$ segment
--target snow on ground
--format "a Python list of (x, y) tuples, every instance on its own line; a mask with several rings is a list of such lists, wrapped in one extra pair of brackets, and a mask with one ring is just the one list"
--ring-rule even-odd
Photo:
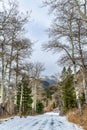
[(15, 117), (11, 119), (11, 118), (8, 119), (1, 124), (0, 125), (0, 130), (82, 130), (82, 128), (81, 127), (67, 121), (66, 117), (57, 116), (60, 114), (56, 113), (50, 112), (52, 113), (46, 113), (42, 115), (36, 116), (29, 116), (25, 118), (26, 117), (19, 118), (21, 117)]
[(48, 112), (43, 115), (58, 115), (59, 117), (59, 113), (53, 112)]

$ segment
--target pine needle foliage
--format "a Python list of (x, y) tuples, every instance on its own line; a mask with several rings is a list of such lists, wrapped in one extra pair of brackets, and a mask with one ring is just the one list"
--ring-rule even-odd
[(76, 103), (77, 105), (76, 100), (75, 91), (73, 85), (74, 87), (73, 82), (73, 76), (68, 76), (63, 83), (62, 91), (63, 97), (64, 106), (64, 110), (65, 112), (72, 108), (77, 107), (77, 106)]
[(36, 112), (39, 114), (43, 113), (44, 109), (44, 107), (43, 103), (39, 100), (38, 102), (37, 100), (36, 108)]
[(22, 112), (21, 113), (25, 115), (30, 113), (32, 109), (32, 101), (33, 103), (32, 98), (31, 92), (32, 92), (30, 87), (29, 86), (29, 80), (28, 82), (27, 78), (24, 78), (21, 83), (20, 82), (18, 86), (17, 97), (17, 111), (19, 111), (20, 104), (21, 94), (22, 86), (23, 88), (22, 101), (22, 105), (21, 110)]

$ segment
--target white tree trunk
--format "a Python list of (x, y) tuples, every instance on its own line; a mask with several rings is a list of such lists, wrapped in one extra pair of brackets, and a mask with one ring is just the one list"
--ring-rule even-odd
[(82, 114), (81, 101), (80, 102), (79, 89), (77, 83), (76, 70), (76, 65), (74, 63), (74, 86), (76, 95), (76, 99), (79, 112), (80, 115), (82, 115)]
[(32, 106), (32, 112), (36, 112), (36, 105), (37, 97), (37, 93), (36, 90), (37, 92), (36, 88), (37, 90), (36, 85), (37, 87), (36, 82), (34, 82), (34, 84), (32, 88), (33, 101)]
[(19, 113), (20, 117), (22, 113), (22, 106), (23, 94), (23, 85), (21, 85), (21, 91), (20, 100)]
[(86, 76), (84, 71), (82, 71), (83, 79), (83, 84), (85, 97), (85, 102), (87, 105), (87, 87), (86, 80)]

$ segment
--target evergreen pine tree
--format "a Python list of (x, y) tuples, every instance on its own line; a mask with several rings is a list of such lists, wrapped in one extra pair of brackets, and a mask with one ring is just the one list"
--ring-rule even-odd
[(63, 81), (66, 77), (67, 73), (65, 66), (62, 71), (62, 76), (61, 77)]
[(64, 79), (62, 83), (62, 93), (63, 103), (63, 107), (65, 112), (68, 110), (77, 106), (76, 103), (75, 88), (74, 90), (73, 79), (72, 71), (70, 67), (70, 65), (67, 70), (63, 68), (63, 71), (61, 72), (65, 72), (61, 74), (65, 75), (63, 74), (66, 73), (66, 77)]
[(64, 109), (65, 113), (66, 111), (77, 106), (76, 104), (76, 100), (75, 93), (73, 85), (73, 76), (67, 76), (67, 77), (63, 83), (62, 91), (64, 106), (63, 105)]
[(72, 69), (71, 71), (70, 65), (67, 70), (67, 74), (70, 75), (72, 74)]
[(43, 113), (44, 106), (42, 102), (41, 101), (37, 101), (36, 108), (36, 112), (39, 114)]
[(24, 77), (21, 83), (20, 82), (18, 86), (17, 99), (17, 111), (19, 112), (20, 107), (21, 93), (22, 89), (21, 89), (23, 86), (22, 102), (21, 111), (21, 113), (25, 115), (30, 113), (32, 108), (32, 102), (31, 89), (29, 86), (29, 81), (27, 77)]

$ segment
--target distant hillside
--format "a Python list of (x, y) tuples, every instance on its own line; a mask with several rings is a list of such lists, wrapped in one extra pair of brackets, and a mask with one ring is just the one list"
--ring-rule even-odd
[(54, 84), (56, 84), (56, 81), (55, 81), (51, 79), (43, 79), (45, 80), (41, 81), (43, 85), (44, 88), (47, 88)]
[(51, 85), (46, 81), (42, 81), (43, 87), (45, 88), (47, 88)]
[(50, 85), (56, 84), (56, 81), (52, 79), (46, 79), (46, 80), (49, 84)]

